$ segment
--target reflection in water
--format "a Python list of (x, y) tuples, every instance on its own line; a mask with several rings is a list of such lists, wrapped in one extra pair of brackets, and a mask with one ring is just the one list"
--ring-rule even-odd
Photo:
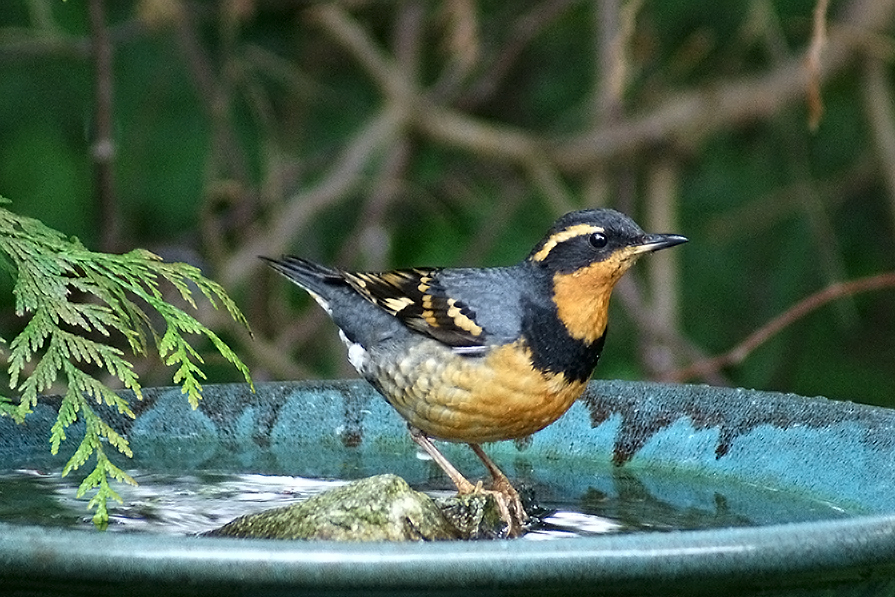
[(612, 480), (615, 494), (610, 495), (592, 487), (582, 496), (580, 506), (582, 513), (604, 517), (616, 521), (625, 531), (648, 530), (663, 531), (745, 526), (757, 524), (743, 513), (731, 510), (725, 495), (717, 487), (682, 499), (680, 492), (668, 491), (665, 496), (652, 489), (636, 475), (623, 468), (613, 469)]

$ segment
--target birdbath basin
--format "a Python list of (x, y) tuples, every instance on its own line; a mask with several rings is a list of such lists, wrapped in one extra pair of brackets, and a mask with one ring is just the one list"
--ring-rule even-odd
[[(593, 381), (584, 396), (558, 422), (525, 441), (495, 443), (485, 448), (515, 482), (531, 489), (536, 501), (546, 505), (543, 528), (521, 540), (373, 544), (210, 538), (182, 532), (113, 532), (97, 532), (87, 525), (61, 526), (48, 515), (40, 524), (12, 516), (0, 521), (0, 585), (4, 594), (165, 595), (408, 594), (574, 594), (583, 590), (622, 595), (804, 594), (804, 590), (823, 590), (833, 594), (877, 594), (895, 589), (895, 411), (817, 398), (703, 386)], [(246, 473), (322, 479), (350, 479), (388, 472), (399, 474), (414, 486), (449, 488), (432, 463), (420, 458), (399, 417), (367, 384), (357, 381), (260, 384), (253, 395), (243, 384), (208, 386), (199, 408), (193, 412), (177, 388), (148, 389), (136, 406), (137, 419), (117, 419), (114, 424), (129, 437), (136, 458), (120, 464), (134, 470), (164, 473)], [(56, 470), (64, 460), (49, 457), (47, 440), (55, 412), (42, 404), (22, 427), (0, 418), (0, 473)], [(576, 534), (565, 532), (549, 510), (558, 504), (606, 526)], [(485, 475), (465, 445), (446, 445), (444, 453), (472, 478)], [(60, 499), (58, 491), (51, 496), (28, 495), (29, 504)], [(0, 474), (0, 519), (9, 493)]]

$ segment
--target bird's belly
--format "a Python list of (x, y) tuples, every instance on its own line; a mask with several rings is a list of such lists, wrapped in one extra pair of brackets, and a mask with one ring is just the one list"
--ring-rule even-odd
[(523, 437), (541, 429), (559, 418), (583, 392), (587, 382), (567, 380), (562, 373), (543, 372), (533, 368), (529, 348), (519, 343), (494, 349), (484, 357), (461, 356), (435, 341), (416, 344), (380, 360), (372, 353), (363, 374), (378, 387), (392, 405), (409, 423), (433, 437), (452, 441), (478, 443)]

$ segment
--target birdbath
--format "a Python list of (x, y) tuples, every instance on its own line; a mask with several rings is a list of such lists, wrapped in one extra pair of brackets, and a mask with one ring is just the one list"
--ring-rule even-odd
[[(58, 470), (64, 456), (50, 458), (46, 442), (55, 414), (50, 406), (40, 405), (23, 427), (0, 418), (0, 587), (33, 595), (65, 593), (99, 595), (201, 595), (314, 593), (365, 594), (375, 591), (392, 594), (578, 593), (598, 587), (606, 594), (788, 594), (804, 594), (805, 589), (872, 594), (895, 589), (895, 411), (824, 399), (738, 389), (611, 381), (592, 382), (584, 395), (559, 421), (524, 441), (490, 444), (485, 450), (540, 506), (537, 525), (522, 539), (471, 542), (345, 543), (197, 537), (198, 526), (227, 523), (224, 513), (209, 517), (203, 491), (239, 480), (239, 487), (265, 487), (278, 499), (291, 497), (288, 483), (333, 483), (383, 473), (397, 473), (413, 486), (438, 492), (451, 486), (430, 461), (420, 457), (398, 415), (363, 381), (259, 384), (254, 395), (243, 384), (208, 386), (198, 410), (191, 410), (177, 388), (148, 389), (136, 407), (136, 420), (121, 418), (114, 423), (129, 438), (136, 457), (125, 464), (147, 488), (157, 479), (193, 479), (193, 489), (177, 492), (179, 515), (206, 519), (158, 527), (114, 512), (109, 532), (97, 532), (83, 520), (90, 517), (46, 471)], [(466, 446), (441, 444), (447, 456), (472, 478), (486, 475)], [(138, 488), (125, 496), (124, 512), (145, 511), (155, 499)], [(23, 476), (33, 480), (27, 500), (15, 493)], [(9, 503), (26, 504), (47, 514), (16, 513)], [(233, 490), (229, 503), (245, 501), (244, 493)]]

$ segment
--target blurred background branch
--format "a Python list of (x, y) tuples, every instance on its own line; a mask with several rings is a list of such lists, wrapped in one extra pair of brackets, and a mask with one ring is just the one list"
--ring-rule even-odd
[(662, 376), (664, 380), (681, 382), (696, 377), (708, 376), (724, 367), (742, 363), (752, 352), (788, 326), (828, 303), (841, 298), (865, 292), (895, 287), (895, 273), (890, 272), (856, 280), (845, 283), (836, 283), (802, 300), (752, 333), (748, 337), (726, 352), (717, 356), (697, 361), (677, 371), (670, 371)]
[[(202, 267), (239, 300), (256, 333), (255, 340), (223, 318), (207, 313), (216, 330), (238, 344), (256, 379), (350, 375), (340, 346), (325, 316), (300, 293), (269, 274), (256, 256), (291, 252), (347, 267), (370, 269), (417, 265), (492, 265), (519, 261), (560, 212), (596, 205), (616, 206), (652, 231), (686, 233), (692, 243), (645, 263), (619, 287), (601, 376), (707, 381), (895, 404), (895, 294), (888, 283), (867, 294), (864, 281), (895, 269), (895, 117), (893, 79), (895, 0), (752, 0), (708, 6), (696, 0), (524, 0), (513, 3), (444, 0), (307, 2), (295, 0), (152, 0), (65, 2), (54, 0), (9, 0), (0, 16), (0, 193), (14, 200), (13, 208), (104, 249), (143, 246)], [(9, 329), (18, 325), (5, 298), (0, 319)], [(140, 364), (149, 383), (156, 364)]]
[(114, 161), (115, 149), (113, 127), (113, 82), (111, 41), (106, 27), (104, 0), (89, 0), (88, 7), (94, 66), (94, 112), (95, 124), (94, 139), (91, 153), (95, 166), (95, 190), (98, 205), (100, 234), (99, 243), (103, 251), (113, 251), (119, 248), (120, 218), (114, 180)]

